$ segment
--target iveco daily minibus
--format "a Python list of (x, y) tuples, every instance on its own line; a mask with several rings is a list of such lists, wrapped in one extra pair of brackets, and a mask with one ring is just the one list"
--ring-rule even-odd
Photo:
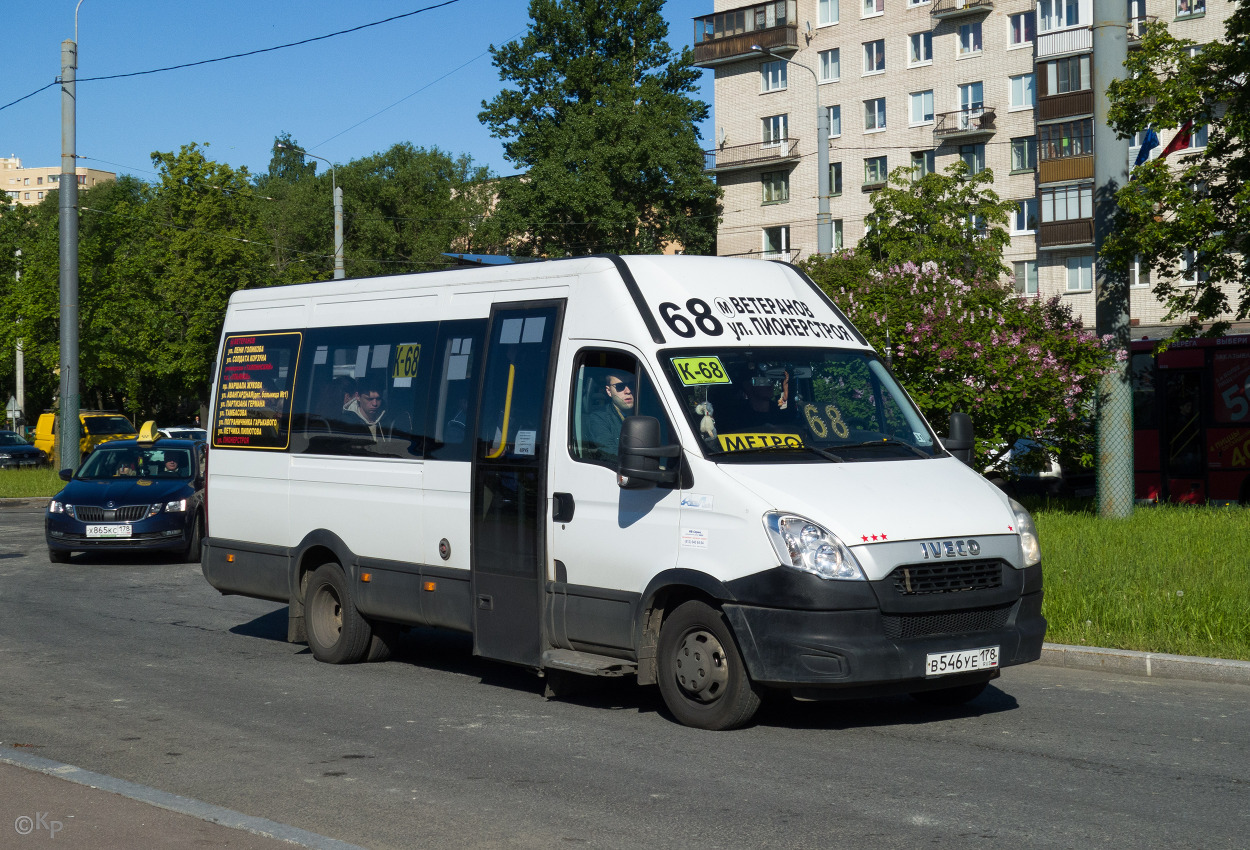
[(551, 675), (628, 675), (657, 686), (679, 722), (713, 730), (746, 724), (768, 690), (814, 699), (900, 692), (947, 704), (971, 700), (1005, 667), (1039, 658), (1045, 628), (1039, 546), (1030, 515), (951, 453), (970, 449), (970, 435), (952, 434), (945, 447), (862, 335), (812, 281), (789, 264), (729, 258), (607, 256), (239, 291), (230, 300), (214, 375), (203, 572), (217, 590), (289, 603), (289, 640), (307, 642), (318, 660), (342, 664), (385, 656), (398, 630), (413, 626), (445, 627), (471, 634), (474, 653)]

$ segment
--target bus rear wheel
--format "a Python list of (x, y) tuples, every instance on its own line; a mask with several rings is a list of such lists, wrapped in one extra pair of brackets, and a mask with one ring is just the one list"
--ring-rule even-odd
[(666, 705), (678, 721), (687, 726), (711, 730), (725, 730), (739, 727), (749, 722), (760, 706), (760, 697), (750, 679), (723, 614), (718, 610), (700, 601), (689, 601), (679, 606), (662, 624), (658, 645), (658, 684)]
[(346, 579), (340, 567), (333, 562), (318, 567), (313, 573), (306, 588), (305, 605), (308, 643), (314, 657), (321, 662), (336, 664), (355, 663), (364, 659), (370, 647), (372, 633), (369, 625), (355, 608)]

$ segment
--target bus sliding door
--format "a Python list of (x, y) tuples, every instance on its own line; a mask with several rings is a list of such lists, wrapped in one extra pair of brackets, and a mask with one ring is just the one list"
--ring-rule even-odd
[(1175, 369), (1163, 373), (1165, 394), (1162, 412), (1161, 450), (1164, 463), (1164, 473), (1168, 501), (1202, 505), (1206, 500), (1206, 454), (1202, 419), (1200, 415), (1203, 371), (1194, 369)]
[(547, 490), (549, 415), (563, 302), (497, 306), (491, 312), (473, 468), (471, 550), (474, 653), (485, 657), (537, 667), (542, 653), (542, 604), (547, 561), (545, 530)]

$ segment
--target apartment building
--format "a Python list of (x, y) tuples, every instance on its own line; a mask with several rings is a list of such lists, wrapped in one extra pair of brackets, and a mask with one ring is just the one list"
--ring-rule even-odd
[[(57, 188), (61, 177), (61, 167), (23, 167), (20, 158), (0, 158), (0, 186), (8, 196), (10, 205), (19, 204), (26, 206), (37, 205), (43, 201), (47, 192)], [(80, 167), (76, 171), (79, 188), (84, 189), (102, 182), (116, 180), (116, 173)]]
[[(1062, 294), (1090, 322), (1094, 314), (1093, 287), (1092, 0), (773, 0), (746, 5), (730, 0), (715, 0), (713, 13), (695, 19), (695, 64), (714, 70), (715, 148), (706, 153), (706, 166), (724, 189), (724, 216), (718, 235), (719, 254), (797, 260), (817, 252), (817, 110), (824, 111), (830, 122), (830, 207), (833, 247), (853, 247), (863, 235), (872, 195), (899, 165), (921, 175), (963, 159), (973, 171), (992, 168), (998, 196), (1015, 202), (1005, 260), (1021, 293)], [(1219, 37), (1231, 7), (1207, 16), (1204, 0), (1129, 0), (1129, 49), (1150, 19), (1167, 20), (1177, 35), (1205, 43)], [(1143, 324), (1157, 324), (1164, 311), (1150, 293), (1149, 275), (1133, 275), (1132, 315)], [(1206, 143), (1202, 132), (1194, 134), (1194, 147)]]

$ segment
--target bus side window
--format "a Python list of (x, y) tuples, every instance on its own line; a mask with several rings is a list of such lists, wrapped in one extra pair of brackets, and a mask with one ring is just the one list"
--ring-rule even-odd
[[(632, 355), (618, 351), (598, 349), (580, 352), (574, 368), (570, 415), (569, 452), (574, 460), (617, 468), (620, 425), (625, 415), (643, 415), (655, 417), (660, 421), (662, 443), (667, 445), (673, 432), (667, 416), (650, 379)], [(661, 459), (664, 468), (669, 459)]]
[(430, 393), (426, 430), (427, 438), (426, 459), (470, 462), (474, 415), (480, 391), (480, 362), (486, 327), (486, 319), (442, 322), (431, 355), (431, 365), (434, 371), (434, 382)]

